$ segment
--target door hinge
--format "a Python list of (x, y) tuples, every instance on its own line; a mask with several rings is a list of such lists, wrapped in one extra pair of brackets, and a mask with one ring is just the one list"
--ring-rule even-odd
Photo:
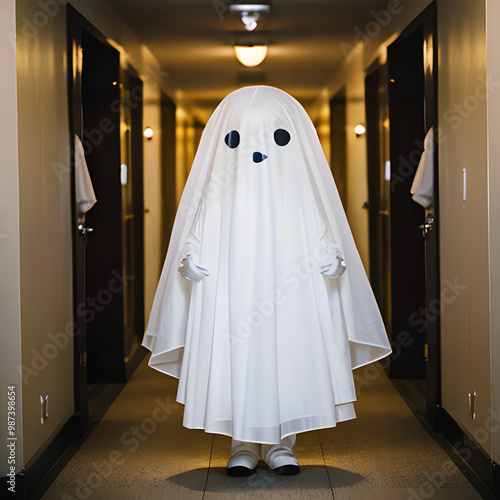
[(87, 365), (87, 353), (85, 349), (84, 351), (80, 352), (80, 366), (82, 367), (86, 367)]
[(429, 360), (429, 346), (428, 344), (424, 344), (424, 358), (426, 362)]
[(469, 413), (473, 421), (475, 419), (476, 415), (475, 411), (476, 401), (476, 391), (472, 391), (474, 392), (468, 394), (469, 406)]

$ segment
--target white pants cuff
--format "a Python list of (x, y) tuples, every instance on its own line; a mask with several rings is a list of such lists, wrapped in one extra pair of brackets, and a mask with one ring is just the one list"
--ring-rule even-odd
[(232, 439), (231, 457), (227, 465), (228, 468), (239, 466), (245, 467), (250, 469), (254, 469), (260, 460), (260, 444), (244, 442)]
[(296, 440), (296, 435), (294, 434), (282, 439), (280, 444), (274, 445), (261, 445), (261, 457), (272, 470), (282, 466), (291, 465), (298, 466), (298, 462), (293, 454), (292, 449)]

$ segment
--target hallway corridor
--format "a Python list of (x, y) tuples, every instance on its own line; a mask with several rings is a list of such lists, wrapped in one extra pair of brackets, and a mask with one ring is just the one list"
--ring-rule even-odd
[(226, 475), (226, 465), (230, 451), (230, 438), (218, 435), (214, 436), (182, 427), (182, 406), (174, 402), (178, 382), (147, 367), (147, 356), (89, 437), (59, 475), (42, 498), (46, 500), (85, 498), (109, 500), (232, 499), (328, 499), (379, 500), (432, 498), (436, 499), (471, 500), (482, 498), (441, 448), (420, 424), (382, 370), (373, 365), (355, 372), (358, 394), (356, 408), (358, 419), (340, 424), (337, 428), (299, 434), (294, 451), (301, 467), (300, 475), (292, 477), (277, 477), (261, 466), (255, 475), (245, 478), (231, 478)]
[[(0, 205), (0, 331), (2, 335), (0, 378), (4, 383), (0, 500), (313, 499), (500, 499), (500, 258), (500, 93), (500, 0), (259, 0), (248, 4), (239, 0), (1, 0), (0, 5), (0, 51), (2, 59)], [(357, 418), (329, 428), (299, 434), (294, 449), (300, 468), (299, 476), (277, 477), (262, 462), (253, 476), (235, 479), (226, 475), (232, 438), (183, 428), (184, 407), (176, 402), (178, 382), (148, 367), (149, 354), (141, 345), (146, 334), (165, 340), (165, 364), (188, 346), (194, 356), (184, 366), (194, 416), (210, 414), (218, 431), (254, 429), (270, 429), (268, 415), (282, 426), (330, 417), (337, 394), (342, 405), (355, 399), (350, 368), (384, 358), (384, 371), (373, 364), (355, 370)], [(217, 349), (225, 336), (246, 338), (256, 329), (263, 335), (236, 354)], [(237, 92), (281, 93), (270, 101), (224, 99)], [(181, 276), (203, 278), (212, 275), (195, 290)], [(336, 257), (323, 262), (321, 256), (331, 242)], [(368, 360), (351, 354), (367, 345)], [(376, 329), (379, 343), (364, 339)], [(294, 107), (282, 106), (285, 93)], [(187, 253), (192, 245), (201, 260)]]

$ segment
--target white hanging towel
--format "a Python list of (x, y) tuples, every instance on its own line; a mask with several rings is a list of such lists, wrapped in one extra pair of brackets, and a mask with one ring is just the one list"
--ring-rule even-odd
[(79, 137), (75, 134), (75, 182), (76, 202), (79, 212), (83, 214), (89, 211), (97, 201), (86, 162), (84, 148)]
[(424, 151), (421, 157), (410, 192), (411, 192), (413, 200), (425, 208), (429, 208), (433, 202), (434, 192), (434, 131), (432, 126), (427, 133), (424, 142)]
[[(353, 369), (387, 356), (392, 351), (382, 320), (358, 253), (331, 172), (314, 127), (303, 107), (287, 93), (273, 87), (259, 86), (237, 89), (223, 100), (206, 125), (179, 207), (143, 344), (152, 351), (149, 366), (179, 379), (177, 401), (184, 404), (184, 426), (227, 435), (241, 441), (274, 444), (291, 434), (333, 426), (338, 422), (355, 418)], [(345, 261), (345, 273), (339, 268), (339, 256)]]

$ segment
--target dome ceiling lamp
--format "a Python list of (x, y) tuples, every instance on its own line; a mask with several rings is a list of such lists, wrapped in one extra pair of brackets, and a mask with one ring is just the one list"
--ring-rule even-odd
[[(232, 3), (229, 7), (231, 13), (239, 15), (247, 31), (253, 31), (257, 28), (257, 24), (260, 18), (261, 14), (268, 14), (272, 11), (270, 5), (266, 3)], [(263, 42), (259, 43), (254, 41), (250, 43), (234, 43), (234, 50), (236, 57), (241, 64), (247, 67), (253, 67), (257, 66), (263, 62), (267, 55), (268, 49), (267, 43)]]
[(263, 62), (267, 55), (268, 46), (264, 44), (255, 45), (251, 44), (249, 45), (235, 45), (234, 49), (236, 57), (241, 64), (247, 67), (253, 67), (257, 66)]

